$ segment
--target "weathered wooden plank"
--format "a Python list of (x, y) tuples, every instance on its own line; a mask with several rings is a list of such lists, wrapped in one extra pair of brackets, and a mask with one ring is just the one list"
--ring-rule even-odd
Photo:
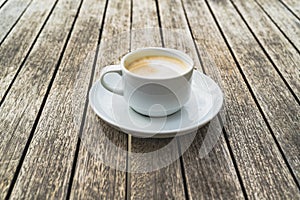
[(55, 0), (50, 0), (45, 2), (38, 0), (34, 0), (11, 32), (3, 43), (1, 44), (0, 49), (0, 100), (2, 99), (5, 93), (18, 70), (21, 65), (21, 63), (25, 60), (29, 50), (34, 41), (42, 27), (44, 22), (51, 11), (55, 4)]
[[(234, 167), (223, 135), (219, 137), (219, 133), (222, 129), (219, 121), (216, 117), (208, 124), (197, 131), (195, 139), (183, 155), (183, 161), (189, 197), (189, 199), (244, 199), (243, 193)], [(190, 136), (187, 135), (179, 138), (181, 145), (181, 149), (186, 148), (186, 145), (190, 143)]]
[[(237, 175), (230, 156), (228, 150), (226, 143), (220, 132), (222, 129), (217, 118), (216, 117), (211, 124), (198, 130), (193, 142), (189, 148), (183, 155), (182, 159), (183, 159), (184, 170), (187, 183), (188, 195), (190, 199), (211, 199), (215, 198), (234, 199), (244, 198)], [(194, 46), (193, 40), (187, 23), (182, 5), (180, 0), (173, 0), (169, 1), (160, 1), (159, 4), (162, 9), (160, 13), (161, 20), (161, 24), (163, 28), (164, 37), (165, 41), (165, 45), (174, 48), (179, 48), (190, 55), (193, 59), (198, 70), (202, 70), (200, 64), (198, 56)], [(216, 141), (220, 135), (220, 140), (214, 148), (206, 157), (202, 158), (200, 154), (200, 148), (202, 149), (206, 146), (213, 146), (213, 142), (217, 142)], [(184, 151), (189, 143), (193, 136), (187, 135), (178, 139), (181, 146), (181, 151)], [(177, 33), (169, 34), (170, 30), (177, 30), (175, 29), (181, 30), (178, 35)], [(221, 77), (217, 77), (217, 74), (213, 74), (217, 81), (220, 81)], [(216, 126), (214, 130), (209, 126)], [(207, 138), (213, 138), (209, 142)], [(215, 66), (212, 65), (209, 67), (213, 68)]]
[(163, 45), (162, 44), (158, 22), (156, 7), (155, 1), (151, 0), (150, 2), (133, 0), (133, 3), (132, 8), (131, 41), (131, 50), (133, 50), (137, 48), (153, 46), (161, 47)]
[[(71, 199), (125, 199), (126, 193), (126, 179), (127, 139), (127, 135), (113, 128), (99, 118), (89, 106), (87, 113), (83, 130), (76, 168), (71, 194)], [(112, 62), (119, 63), (118, 57), (128, 52), (130, 39), (130, 2), (121, 0), (110, 0), (108, 2), (104, 25), (100, 44), (97, 63), (93, 80), (94, 83), (99, 77), (101, 68), (112, 63)]]
[[(58, 63), (69, 33), (77, 11), (81, 1), (73, 1), (63, 0), (58, 2), (57, 6), (55, 9), (37, 41), (9, 93), (6, 99), (0, 108), (0, 158), (0, 178), (1, 198), (5, 195), (13, 177), (27, 141), (29, 137), (41, 105), (48, 86), (54, 73), (55, 68)], [(37, 180), (33, 178), (27, 181), (44, 181), (44, 184), (49, 182), (48, 188), (41, 188), (34, 193), (27, 193), (19, 186), (22, 192), (13, 194), (15, 195), (26, 196), (31, 197), (39, 194), (42, 198), (42, 193), (47, 190), (52, 190), (54, 182), (47, 178)], [(47, 162), (43, 162), (45, 158), (36, 156), (38, 157), (31, 157), (33, 163), (38, 162), (41, 164), (35, 169), (28, 164), (23, 166), (26, 171), (34, 170), (35, 177), (40, 171), (39, 170), (47, 166)], [(62, 156), (55, 152), (49, 152), (54, 158)], [(47, 171), (44, 171), (46, 177), (49, 175)], [(41, 184), (41, 182), (36, 182), (33, 184)], [(65, 125), (62, 120), (60, 125)], [(36, 135), (37, 139), (42, 136)], [(29, 152), (35, 150), (31, 148)], [(29, 185), (23, 185), (25, 188)]]
[(31, 144), (13, 191), (12, 198), (20, 199), (24, 198), (29, 200), (33, 197), (38, 197), (42, 199), (47, 199), (54, 198), (59, 199), (66, 198), (68, 190), (74, 156), (77, 144), (78, 136), (80, 130), (81, 120), (83, 116), (85, 103), (93, 66), (93, 63), (98, 41), (99, 31), (101, 24), (101, 17), (104, 11), (105, 2), (100, 2), (96, 1), (84, 1), (77, 19), (69, 42), (52, 87), (32, 140)]
[(300, 48), (300, 35), (299, 20), (282, 4), (278, 1), (274, 0), (267, 1), (263, 0), (255, 0), (265, 11), (275, 23), (284, 33), (289, 39), (296, 47), (299, 52)]
[(6, 4), (3, 7), (0, 11), (0, 43), (1, 45), (2, 41), (7, 34), (8, 34), (11, 29), (26, 10), (32, 1), (33, 0), (25, 0), (23, 1), (14, 0), (10, 1)]
[(130, 179), (130, 199), (184, 199), (185, 195), (180, 163), (178, 157), (178, 148), (176, 138), (172, 139), (152, 139), (148, 138), (140, 139), (132, 137), (131, 150), (129, 160), (131, 173)]
[[(299, 132), (300, 128), (300, 107), (299, 105), (282, 80), (264, 54), (256, 41), (248, 30), (242, 20), (238, 20), (238, 15), (231, 4), (229, 2), (222, 4), (211, 4), (222, 29), (238, 61), (261, 108), (286, 157), (298, 179), (300, 178), (300, 152), (299, 144), (300, 138)], [(289, 60), (291, 57), (286, 57), (284, 55), (276, 55), (281, 59)], [(282, 46), (283, 49), (292, 48), (287, 46)], [(297, 73), (299, 76), (299, 67)], [(295, 64), (294, 68), (298, 68)], [(219, 12), (224, 9), (222, 13)]]
[[(272, 22), (258, 5), (252, 1), (234, 1), (234, 3), (249, 25), (251, 29), (270, 57), (282, 75), (289, 85), (293, 90), (298, 99), (300, 99), (300, 67), (300, 55), (286, 39)], [(257, 23), (258, 20), (261, 23)]]
[(287, 6), (293, 13), (295, 15), (299, 18), (300, 18), (300, 5), (299, 1), (295, 0), (281, 0), (282, 3), (286, 5), (284, 6)]
[[(182, 199), (185, 197), (183, 185), (183, 181), (180, 164), (178, 157), (178, 148), (176, 140), (166, 139), (162, 139), (138, 138), (132, 137), (130, 152), (128, 159), (130, 173), (129, 176), (128, 196), (131, 199)], [(155, 1), (137, 0), (133, 0), (132, 17), (132, 30), (131, 49), (153, 46), (162, 46), (162, 42), (159, 29), (158, 19), (156, 5)], [(163, 146), (166, 149), (162, 150)]]
[(300, 2), (297, 0), (281, 0), (282, 3), (286, 6), (299, 18), (300, 18)]
[(8, 0), (0, 0), (0, 8), (2, 8)]
[(200, 62), (195, 48), (194, 46), (193, 39), (190, 33), (189, 28), (186, 22), (183, 9), (181, 5), (180, 1), (174, 0), (167, 1), (161, 1), (159, 2), (161, 21), (164, 43), (165, 47), (178, 49), (188, 54), (192, 58), (197, 69), (201, 70)]
[[(211, 69), (211, 59), (214, 61), (222, 77), (223, 87), (226, 102), (224, 110), (226, 117), (225, 130), (235, 159), (237, 163), (237, 168), (240, 174), (247, 195), (251, 198), (266, 198), (279, 197), (294, 198), (299, 195), (297, 187), (276, 145), (267, 125), (257, 107), (231, 55), (212, 17), (206, 4), (202, 1), (197, 2), (186, 0), (184, 4), (189, 22), (191, 25), (193, 34), (198, 47), (205, 71), (209, 74), (213, 74), (216, 69)], [(219, 21), (233, 20), (236, 22), (229, 26), (231, 31), (242, 32), (234, 36), (237, 40), (243, 37), (243, 34), (248, 35), (246, 27), (243, 32), (239, 27), (240, 21), (238, 17), (230, 18), (230, 15), (222, 18), (217, 17)], [(214, 7), (219, 7), (218, 14), (228, 14), (227, 2), (221, 1), (211, 3)], [(239, 46), (241, 50), (250, 49), (243, 46), (251, 44), (246, 40), (242, 40)], [(255, 62), (260, 62), (259, 60), (252, 62), (251, 56), (247, 56), (251, 61), (247, 68), (256, 68)], [(261, 49), (254, 49), (260, 53)], [(252, 44), (251, 49), (256, 47)], [(204, 56), (208, 53), (210, 57)], [(259, 66), (265, 66), (260, 64)], [(257, 75), (258, 73), (252, 74)]]

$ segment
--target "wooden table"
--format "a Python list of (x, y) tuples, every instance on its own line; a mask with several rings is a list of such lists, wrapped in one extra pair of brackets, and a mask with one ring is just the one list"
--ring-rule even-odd
[[(0, 0), (0, 191), (0, 198), (23, 199), (126, 199), (299, 199), (300, 163), (300, 25), (300, 3), (296, 0), (251, 0), (247, 1), (229, 0), (208, 1), (176, 0), (133, 0), (129, 1), (119, 0)], [(183, 137), (176, 138), (177, 144), (172, 152), (158, 163), (152, 161), (156, 158), (142, 159), (130, 157), (131, 153), (146, 153), (169, 144), (170, 139), (138, 139), (113, 128), (100, 119), (90, 107), (87, 98), (89, 89), (98, 78), (102, 67), (118, 60), (125, 53), (142, 46), (163, 46), (183, 49), (195, 59), (196, 67), (215, 80), (221, 87), (224, 93), (223, 117), (213, 119), (224, 126), (215, 146), (206, 156), (200, 157), (199, 152), (209, 125), (199, 129), (193, 142), (183, 155), (173, 163), (155, 171), (144, 173), (129, 173), (137, 169), (157, 164), (162, 165), (181, 152)], [(187, 39), (178, 44), (175, 30), (180, 30)], [(112, 166), (105, 165), (104, 159), (114, 161)], [(140, 30), (153, 30), (147, 37)], [(118, 148), (110, 149), (107, 138)], [(90, 147), (101, 153), (100, 157)]]

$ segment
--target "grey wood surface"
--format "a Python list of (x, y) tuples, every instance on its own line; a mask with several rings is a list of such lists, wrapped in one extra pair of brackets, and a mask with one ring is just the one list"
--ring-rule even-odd
[[(255, 3), (250, 1), (244, 2), (235, 1), (235, 4), (244, 17), (249, 22), (251, 29), (255, 34), (263, 46), (262, 48), (266, 51), (275, 65), (273, 67), (278, 69), (294, 92), (296, 100), (299, 100), (300, 90), (300, 66), (300, 55), (282, 36), (267, 17), (259, 14), (263, 14)], [(268, 88), (268, 92), (262, 92), (267, 96), (264, 98), (269, 98), (272, 103), (268, 107), (273, 107), (278, 109), (268, 109), (267, 114), (272, 129), (276, 135), (278, 140), (281, 144), (283, 150), (297, 177), (298, 181), (300, 177), (299, 155), (300, 153), (299, 143), (300, 139), (299, 133), (300, 125), (299, 123), (300, 117), (298, 112), (300, 108), (299, 105), (290, 94), (280, 98), (280, 89), (274, 90), (272, 91), (277, 91), (273, 94), (268, 94), (270, 86)], [(273, 75), (276, 71), (272, 70), (274, 72), (270, 72), (264, 78), (269, 77), (270, 82), (265, 84), (271, 85), (271, 82), (280, 83), (280, 77)], [(281, 82), (282, 87), (281, 91), (287, 91), (288, 89), (284, 86), (283, 82)], [(289, 112), (285, 112), (285, 110), (295, 110), (297, 113)], [(290, 138), (294, 138), (295, 143), (292, 145)], [(255, 23), (256, 20), (260, 20), (259, 24)], [(266, 107), (268, 105), (262, 105), (262, 107)], [(256, 96), (264, 96), (259, 94)], [(283, 119), (291, 119), (288, 121)], [(276, 101), (273, 100), (275, 96)], [(277, 103), (276, 105), (271, 105)]]
[[(186, 178), (186, 185), (188, 192), (187, 196), (191, 199), (210, 199), (217, 198), (221, 196), (225, 199), (243, 199), (243, 194), (231, 158), (229, 154), (227, 146), (222, 134), (222, 128), (218, 119), (216, 117), (211, 124), (197, 131), (195, 138), (190, 148), (186, 149), (186, 148), (193, 136), (178, 137), (181, 152), (185, 152), (182, 157), (182, 161), (184, 168), (184, 175)], [(170, 3), (165, 1), (159, 2), (160, 9), (160, 15), (164, 36), (166, 46), (179, 49), (189, 54), (193, 59), (198, 70), (201, 71), (203, 66), (200, 63), (193, 41), (181, 1), (177, 0), (172, 0)], [(207, 148), (209, 152), (209, 146), (213, 146), (219, 136), (220, 138), (217, 144), (209, 155), (206, 155), (202, 150)], [(181, 30), (180, 35), (173, 35), (168, 33), (168, 30)], [(209, 65), (210, 63), (200, 57), (203, 65)], [(198, 20), (202, 19), (199, 12)], [(215, 77), (217, 82), (221, 77)], [(199, 51), (205, 51), (205, 46), (204, 48)], [(211, 126), (215, 126), (214, 130)], [(200, 154), (203, 156), (200, 159)]]
[[(43, 26), (44, 22), (47, 18), (47, 17), (51, 12), (52, 7), (55, 5), (55, 0), (51, 0), (44, 2), (38, 0), (34, 0), (31, 5), (26, 11), (22, 17), (15, 26), (11, 32), (0, 47), (0, 63), (1, 67), (0, 76), (0, 99), (2, 100), (10, 85), (18, 71), (24, 64), (32, 47), (35, 43), (40, 31)], [(2, 11), (0, 9), (0, 14)]]
[[(249, 84), (256, 99), (264, 114), (271, 129), (285, 154), (287, 159), (298, 179), (300, 170), (299, 165), (300, 159), (299, 161), (300, 150), (299, 145), (300, 137), (299, 133), (300, 127), (300, 117), (299, 113), (300, 107), (299, 105), (282, 80), (272, 65), (268, 60), (262, 50), (245, 25), (240, 19), (238, 22), (238, 15), (229, 1), (221, 6), (217, 4), (211, 3), (212, 8), (230, 46)], [(235, 36), (239, 34), (239, 39)], [(236, 20), (230, 20), (234, 18)], [(230, 25), (231, 29), (228, 28)]]
[(2, 8), (8, 0), (0, 0), (0, 7)]
[(298, 50), (298, 54), (300, 50), (300, 36), (299, 23), (299, 19), (298, 19), (282, 4), (279, 1), (275, 0), (265, 1), (267, 0), (256, 0), (257, 2), (263, 9), (278, 27), (294, 45)]
[[(209, 15), (209, 9), (204, 1), (199, 2), (183, 1), (191, 27), (203, 27), (200, 29), (192, 29), (197, 45), (207, 47), (208, 52), (220, 70), (221, 75), (224, 82), (223, 84), (226, 102), (225, 108), (226, 114), (226, 119), (225, 130), (228, 136), (229, 143), (236, 161), (238, 170), (242, 179), (246, 195), (255, 198), (267, 198), (273, 196), (287, 195), (291, 198), (298, 194), (297, 187), (278, 149), (271, 133), (250, 93), (244, 80), (221, 35), (211, 15)], [(223, 21), (230, 20), (232, 16), (226, 16), (229, 12), (227, 7), (231, 3), (224, 1), (218, 2), (209, 2), (213, 5), (214, 11), (223, 16), (217, 19)], [(236, 31), (235, 33), (242, 31), (241, 29), (236, 30), (237, 25), (226, 31)], [(203, 65), (209, 75), (210, 66)], [(237, 22), (238, 18), (233, 23), (226, 26), (234, 26)], [(247, 40), (243, 40), (240, 45), (248, 42)], [(275, 189), (274, 183), (280, 183)], [(245, 35), (239, 34), (237, 39)], [(281, 184), (285, 181), (285, 187)], [(202, 17), (197, 17), (201, 14)], [(244, 50), (246, 48), (239, 48)]]
[[(254, 1), (239, 1), (233, 0), (234, 4), (249, 26), (258, 40), (260, 44), (274, 63), (275, 64), (274, 68), (277, 68), (279, 72), (284, 78), (288, 85), (292, 89), (296, 96), (296, 98), (300, 99), (300, 68), (296, 66), (300, 66), (300, 55), (297, 51), (288, 41), (281, 33), (278, 29), (263, 11)], [(257, 23), (258, 20), (261, 23)]]
[[(182, 199), (185, 197), (183, 185), (183, 180), (179, 160), (175, 161), (178, 156), (178, 148), (176, 140), (168, 139), (153, 139), (132, 137), (130, 141), (129, 168), (132, 172), (147, 172), (145, 173), (129, 173), (128, 196), (132, 199)], [(132, 50), (143, 47), (152, 46), (156, 46), (161, 47), (163, 44), (159, 29), (159, 20), (157, 14), (157, 5), (155, 1), (137, 0), (133, 0), (132, 25), (132, 31), (131, 48)], [(165, 148), (165, 154), (161, 150), (164, 146)], [(159, 168), (159, 166), (163, 166), (163, 168)], [(171, 163), (173, 159), (175, 162)]]
[[(51, 81), (56, 66), (59, 62), (59, 57), (62, 51), (76, 14), (80, 1), (74, 1), (71, 2), (64, 0), (59, 2), (56, 8), (52, 14), (49, 20), (32, 50), (23, 67), (16, 79), (4, 102), (0, 107), (1, 147), (0, 151), (1, 157), (1, 179), (0, 183), (3, 190), (0, 195), (4, 195), (7, 191), (19, 164), (22, 160), (22, 155), (27, 142), (31, 136), (31, 132), (35, 126), (35, 121), (39, 114), (40, 107), (43, 103), (43, 99), (47, 92), (48, 85)], [(39, 168), (28, 168), (30, 164), (35, 163), (37, 158), (43, 160), (43, 157), (30, 157), (25, 157), (30, 161), (28, 166), (23, 166), (34, 174), (39, 171)], [(61, 24), (56, 22), (64, 15), (65, 19)], [(27, 187), (32, 179), (27, 179), (24, 187)], [(22, 193), (18, 195), (34, 195), (34, 193)], [(36, 150), (40, 153), (37, 148), (30, 150)], [(43, 194), (43, 189), (39, 191)], [(41, 136), (36, 135), (37, 139)], [(38, 167), (43, 167), (43, 164)], [(54, 152), (48, 152), (51, 154)], [(47, 180), (45, 183), (49, 183)]]
[[(35, 132), (25, 160), (15, 187), (16, 188), (12, 193), (12, 198), (18, 199), (23, 198), (30, 199), (35, 197), (40, 198), (53, 198), (57, 199), (66, 198), (68, 192), (72, 166), (77, 145), (78, 137), (80, 133), (80, 127), (90, 79), (93, 67), (93, 63), (98, 41), (100, 22), (99, 18), (103, 15), (104, 7), (105, 3), (98, 3), (94, 1), (85, 1), (80, 10), (73, 30), (69, 40), (61, 62), (55, 79), (52, 86)], [(48, 184), (54, 185), (51, 188), (47, 189)], [(38, 190), (41, 185), (45, 190)], [(35, 159), (40, 156), (43, 159)]]
[[(127, 164), (126, 160), (127, 156), (127, 135), (111, 127), (97, 117), (89, 106), (86, 115), (82, 132), (81, 141), (73, 184), (71, 194), (71, 199), (125, 199), (126, 195), (126, 174)], [(129, 34), (124, 34), (124, 38), (118, 40), (118, 34), (129, 33), (130, 23), (130, 2), (119, 0), (108, 1), (103, 27), (99, 27), (102, 31), (99, 49), (96, 56), (97, 58), (95, 72), (92, 78), (93, 84), (99, 77), (101, 69), (112, 62), (119, 62), (118, 57), (129, 51)], [(107, 162), (113, 167), (106, 166)], [(97, 17), (101, 19), (102, 16)]]
[[(1, 10), (0, 15), (0, 44), (1, 44), (5, 37), (10, 31), (17, 22), (19, 18), (20, 18), (32, 1), (30, 0), (21, 1), (17, 0), (11, 0), (13, 1), (9, 1), (6, 5), (5, 4)], [(1, 6), (1, 1), (0, 4)]]
[(282, 3), (289, 9), (299, 18), (300, 18), (300, 2), (297, 0), (281, 0)]
[[(108, 0), (104, 1), (96, 0), (0, 0), (0, 193), (0, 199), (15, 199), (299, 199), (300, 143), (299, 132), (300, 128), (299, 81), (300, 48), (299, 3), (294, 0), (267, 1), (263, 0), (240, 1), (234, 0), (209, 1), (175, 0)], [(217, 117), (205, 126), (188, 135), (170, 139), (136, 138), (112, 127), (97, 116), (88, 104), (88, 90), (98, 79), (102, 68), (111, 64), (118, 64), (121, 57), (131, 50), (148, 46), (163, 46), (182, 50), (192, 57), (198, 70), (204, 72), (218, 83), (224, 94), (224, 106)], [(114, 101), (106, 103), (113, 108)]]

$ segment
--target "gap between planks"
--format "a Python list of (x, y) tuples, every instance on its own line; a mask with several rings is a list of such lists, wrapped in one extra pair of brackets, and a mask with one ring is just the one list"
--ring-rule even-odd
[[(79, 150), (75, 173), (73, 180), (71, 191), (70, 198), (79, 198), (83, 196), (86, 198), (90, 197), (99, 198), (108, 198), (124, 196), (126, 184), (126, 174), (122, 172), (119, 172), (112, 167), (105, 166), (105, 164), (88, 152), (88, 151), (81, 140), (80, 150)], [(102, 66), (109, 64), (110, 56), (114, 56), (117, 50), (117, 46), (107, 46), (107, 40), (119, 31), (122, 31), (122, 24), (126, 27), (128, 14), (125, 19), (123, 17), (127, 12), (127, 2), (117, 1), (106, 1), (105, 10), (107, 12), (101, 15), (106, 18), (102, 20), (102, 27), (100, 23), (101, 39), (98, 38), (98, 51), (96, 57), (96, 66), (92, 81), (95, 81), (98, 77)], [(127, 137), (109, 126), (102, 120), (89, 108), (85, 117), (84, 129), (82, 133), (83, 137), (87, 136), (88, 142), (93, 143), (90, 139), (95, 131), (101, 130), (101, 134), (107, 133), (115, 139), (119, 141), (121, 146), (127, 148)], [(122, 12), (118, 12), (117, 16), (113, 11), (109, 12), (110, 9), (115, 10), (120, 7), (126, 7)], [(101, 54), (101, 51), (105, 51), (109, 49), (109, 56)], [(120, 50), (128, 51), (127, 45), (126, 43), (126, 48), (123, 46), (118, 48), (123, 48)], [(104, 144), (104, 148), (108, 147), (102, 139), (100, 144)], [(118, 158), (110, 157), (113, 159), (119, 163)], [(124, 160), (124, 169), (126, 166), (126, 157)], [(123, 21), (117, 20), (122, 17)], [(84, 176), (86, 178), (80, 178), (80, 176)], [(92, 186), (97, 184), (96, 188)], [(101, 138), (105, 138), (104, 134)], [(96, 174), (94, 170), (98, 171)], [(105, 130), (102, 130), (103, 126)], [(106, 149), (100, 149), (104, 151)]]
[(13, 78), (10, 82), (10, 83), (7, 88), (4, 92), (4, 93), (0, 101), (0, 107), (1, 107), (7, 96), (15, 81), (18, 76), (18, 75), (23, 67), (36, 43), (39, 37), (47, 23), (55, 8), (59, 0), (56, 0), (51, 9), (47, 17), (41, 27), (33, 41), (28, 50), (23, 60), (21, 60), (21, 63), (16, 72)]
[[(19, 14), (15, 20), (16, 21), (12, 23), (11, 26), (7, 32), (7, 34), (6, 32), (3, 36), (2, 33), (1, 33), (0, 39), (1, 37), (0, 45), (1, 47), (1, 45), (13, 29), (15, 26), (19, 21), (23, 15), (26, 11), (28, 7), (29, 7), (32, 2), (32, 0), (30, 0), (28, 4), (25, 7), (23, 11), (21, 11), (20, 16)], [(6, 12), (5, 14), (7, 14)]]
[(99, 35), (98, 39), (97, 46), (94, 58), (90, 80), (86, 96), (86, 100), (85, 102), (83, 114), (80, 127), (75, 153), (70, 176), (68, 189), (66, 199), (70, 199), (71, 194), (72, 190), (73, 181), (76, 171), (77, 162), (80, 150), (81, 140), (81, 136), (82, 136), (86, 118), (89, 101), (88, 96), (89, 91), (92, 86), (93, 82), (93, 79), (95, 75), (95, 71), (97, 62), (97, 60), (99, 53), (99, 49), (102, 36), (102, 32), (104, 25), (107, 8), (108, 2), (108, 0), (106, 0), (102, 17), (101, 24), (101, 25), (99, 29)]
[[(46, 103), (49, 92), (50, 94), (51, 87), (53, 83), (58, 70), (61, 62), (68, 43), (70, 38), (77, 19), (83, 2), (83, 0), (81, 0), (70, 30), (67, 36), (67, 38), (62, 50), (61, 55), (60, 53), (59, 59), (54, 70), (52, 77), (47, 88), (47, 90), (43, 99), (36, 118), (33, 125), (28, 138), (18, 165), (16, 169), (15, 173), (11, 182), (8, 190), (5, 199), (9, 199), (11, 195), (13, 190), (19, 174), (23, 164), (23, 162), (25, 158), (29, 148), (31, 142), (34, 135), (34, 133), (39, 121), (39, 119), (43, 111), (43, 109)], [(48, 16), (47, 20), (49, 18), (52, 12)], [(56, 1), (55, 6), (56, 4), (59, 1)], [(54, 9), (55, 5), (53, 8)]]
[(7, 0), (0, 0), (0, 9), (9, 1)]
[[(229, 152), (234, 168), (236, 172), (239, 183), (240, 184), (243, 195), (243, 197), (247, 200), (248, 198), (246, 190), (240, 172), (238, 168), (237, 162), (234, 155), (232, 148), (229, 141), (228, 136), (225, 129), (223, 128), (222, 128), (222, 132), (225, 140), (226, 146)], [(184, 5), (183, 0), (180, 0), (181, 4), (183, 8), (185, 20), (186, 20), (188, 28), (192, 37), (194, 46), (197, 54), (198, 60), (199, 58), (201, 68), (206, 75), (206, 71), (204, 67), (203, 66), (203, 62), (200, 55), (197, 45), (195, 41), (194, 35), (193, 35), (191, 26), (187, 15), (186, 10)], [(221, 125), (222, 126), (220, 127), (224, 127), (222, 118), (221, 117), (219, 113), (217, 116)], [(212, 15), (211, 9), (210, 11), (211, 15)], [(182, 156), (181, 159), (182, 161)], [(186, 181), (186, 178), (185, 179)]]
[[(293, 180), (298, 188), (300, 189), (299, 183), (294, 172), (293, 171), (276, 137), (264, 113), (247, 79), (232, 49), (229, 44), (221, 27), (218, 21), (207, 0), (205, 0), (206, 4), (208, 7), (220, 32), (231, 54), (231, 55), (235, 62), (238, 67), (238, 69), (243, 78), (244, 82), (245, 82), (250, 93), (256, 105), (266, 124), (279, 151), (293, 179)], [(251, 33), (253, 34), (254, 33), (250, 30)], [(228, 137), (227, 135), (227, 139), (228, 141)], [(245, 192), (246, 194), (246, 189)]]
[[(263, 52), (265, 54), (269, 61), (277, 72), (285, 84), (288, 89), (295, 99), (300, 106), (300, 101), (297, 95), (293, 90), (288, 82), (284, 77), (284, 76), (281, 71), (280, 71), (275, 63), (269, 54), (266, 49), (258, 38), (254, 32), (251, 28), (249, 24), (244, 17), (236, 5), (233, 1), (234, 0), (230, 0), (231, 3), (243, 21), (254, 38), (259, 45)], [(273, 20), (272, 22), (274, 23)], [(297, 48), (296, 49), (297, 51)]]
[[(295, 44), (295, 42), (293, 38), (292, 39), (288, 36), (291, 35), (291, 32), (285, 30), (282, 28), (287, 28), (285, 27), (280, 27), (280, 26), (271, 15), (258, 0), (254, 0), (257, 4), (264, 12), (269, 18), (276, 26), (281, 32), (284, 36), (291, 44), (297, 51), (300, 55), (300, 51), (299, 49), (300, 47)], [(294, 17), (294, 14), (292, 12), (291, 13)], [(286, 23), (290, 23), (290, 19), (289, 22), (284, 22)], [(296, 17), (297, 19), (299, 18), (297, 17)], [(287, 19), (286, 17), (285, 19)], [(296, 37), (295, 39), (297, 39)]]
[(300, 22), (300, 19), (298, 15), (297, 15), (293, 9), (294, 8), (289, 7), (291, 6), (289, 5), (285, 2), (283, 0), (279, 0), (281, 4), (285, 6), (287, 10), (288, 9)]
[[(189, 200), (189, 193), (188, 191), (187, 180), (184, 165), (183, 157), (182, 156), (180, 143), (178, 138), (176, 138), (176, 141), (178, 153), (180, 155), (179, 160), (180, 166), (180, 170), (183, 183), (184, 194), (186, 199)], [(165, 47), (164, 34), (163, 34), (161, 18), (160, 9), (159, 5), (158, 0), (155, 0), (157, 16), (158, 20), (158, 24), (160, 29), (160, 34), (162, 45), (162, 47)], [(198, 55), (198, 60), (200, 60), (199, 53)], [(191, 33), (190, 33), (191, 35), (193, 34)], [(194, 39), (193, 36), (192, 39)], [(198, 54), (198, 51), (196, 50), (197, 52)], [(182, 3), (181, 5), (183, 5)], [(195, 43), (193, 44), (195, 45)], [(195, 47), (197, 46), (193, 46)], [(183, 6), (182, 7), (183, 9)], [(194, 43), (194, 40), (193, 41)]]

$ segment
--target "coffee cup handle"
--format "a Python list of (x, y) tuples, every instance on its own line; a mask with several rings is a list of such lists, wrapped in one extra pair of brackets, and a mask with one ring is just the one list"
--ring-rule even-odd
[(108, 84), (107, 83), (104, 79), (105, 75), (109, 73), (118, 73), (121, 77), (122, 75), (122, 70), (120, 65), (109, 65), (102, 69), (100, 76), (100, 80), (103, 87), (111, 92), (112, 92), (119, 95), (123, 95), (123, 87), (122, 89), (120, 88), (114, 88), (112, 87)]

